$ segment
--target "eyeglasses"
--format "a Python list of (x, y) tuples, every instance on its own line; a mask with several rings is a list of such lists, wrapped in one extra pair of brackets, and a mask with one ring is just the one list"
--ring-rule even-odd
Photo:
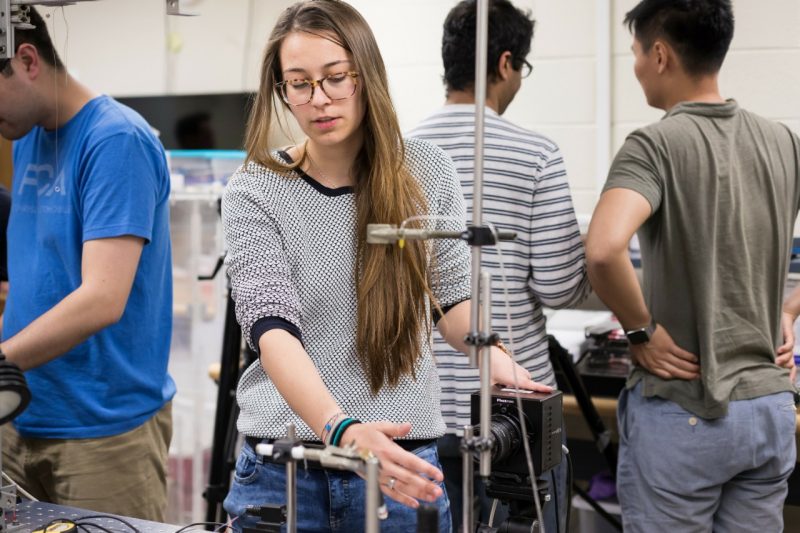
[(346, 99), (354, 95), (357, 87), (357, 80), (359, 73), (352, 71), (330, 74), (320, 80), (298, 79), (290, 79), (274, 84), (279, 90), (284, 101), (291, 106), (300, 106), (309, 103), (313, 98), (317, 85), (329, 99), (334, 101)]
[(527, 60), (523, 59), (522, 64), (520, 68), (521, 72), (521, 78), (527, 78), (532, 73), (533, 69), (533, 67)]

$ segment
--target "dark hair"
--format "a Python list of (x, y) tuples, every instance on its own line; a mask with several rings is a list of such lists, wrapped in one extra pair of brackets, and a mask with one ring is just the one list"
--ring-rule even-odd
[[(473, 88), (475, 77), (476, 25), (476, 0), (463, 0), (450, 11), (443, 25), (442, 56), (445, 71), (444, 80), (448, 90), (467, 90)], [(489, 21), (487, 61), (487, 76), (490, 81), (496, 79), (498, 62), (503, 52), (510, 51), (512, 59), (512, 65), (515, 70), (521, 69), (525, 58), (530, 51), (535, 22), (529, 14), (518, 9), (509, 0), (489, 0)]]
[(714, 74), (721, 68), (731, 42), (734, 30), (734, 17), (730, 0), (643, 0), (626, 14), (624, 21), (647, 52), (657, 38), (662, 37), (676, 50), (687, 73), (694, 75)]
[[(30, 44), (36, 47), (39, 55), (40, 59), (57, 70), (62, 70), (64, 66), (55, 48), (48, 32), (47, 27), (42, 17), (35, 8), (31, 7), (28, 12), (28, 16), (31, 25), (36, 27), (32, 29), (22, 29), (18, 27), (14, 29), (14, 44), (16, 52), (22, 44)], [(0, 72), (7, 76), (11, 75), (13, 72), (9, 67), (10, 62), (6, 61), (4, 64), (0, 63)]]

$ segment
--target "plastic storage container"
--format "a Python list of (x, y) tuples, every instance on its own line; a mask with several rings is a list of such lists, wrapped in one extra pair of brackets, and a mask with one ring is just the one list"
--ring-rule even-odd
[(173, 188), (178, 189), (216, 184), (225, 185), (230, 177), (242, 163), (245, 157), (245, 153), (241, 151), (213, 150), (173, 150), (168, 152), (170, 170), (173, 176)]
[[(173, 187), (170, 199), (170, 215), (173, 261), (173, 329), (169, 370), (177, 386), (177, 393), (173, 401), (173, 435), (169, 456), (168, 497), (167, 522), (172, 524), (199, 522), (205, 519), (206, 503), (202, 496), (208, 482), (208, 469), (218, 388), (208, 375), (209, 366), (220, 361), (227, 295), (225, 271), (221, 270), (214, 280), (200, 281), (199, 276), (210, 275), (225, 248), (219, 211), (219, 201), (223, 185), (244, 160), (243, 152), (173, 151), (170, 155)], [(174, 179), (178, 172), (186, 172), (189, 180)]]

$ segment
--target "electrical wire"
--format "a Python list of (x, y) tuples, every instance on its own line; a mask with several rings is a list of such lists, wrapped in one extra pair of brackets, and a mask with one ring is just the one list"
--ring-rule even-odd
[[(59, 153), (59, 110), (60, 112), (59, 95), (58, 73), (56, 70), (53, 75), (54, 80), (55, 108), (55, 121), (56, 127), (54, 133), (55, 160), (54, 165), (55, 172), (53, 178), (57, 181), (59, 173), (59, 166), (60, 162)], [(57, 30), (54, 17), (52, 15), (55, 11), (55, 10), (47, 14), (47, 17), (53, 19), (53, 33), (52, 40), (57, 43)], [(53, 65), (56, 65), (56, 59), (57, 53), (54, 46), (53, 48)], [(62, 16), (63, 14), (63, 6), (62, 8)], [(66, 77), (66, 67), (65, 70), (64, 68)]]
[(453, 216), (437, 215), (414, 215), (403, 220), (399, 228), (401, 230), (405, 229), (406, 225), (410, 222), (417, 221), (451, 221), (456, 222), (460, 225), (464, 224), (464, 221), (458, 217)]
[[(111, 515), (89, 515), (85, 516), (79, 517), (73, 520), (75, 522), (83, 522), (87, 520), (98, 519), (104, 519), (113, 520), (121, 523), (128, 527), (132, 532), (137, 533), (142, 533), (134, 525), (127, 521), (117, 516)], [(90, 525), (95, 525), (97, 524), (91, 523), (87, 523)]]
[[(65, 63), (64, 73), (65, 83), (68, 77), (67, 65), (69, 65), (69, 25), (64, 8), (64, 6), (60, 6), (60, 11), (64, 25), (65, 33), (64, 41), (63, 45), (64, 57), (64, 65)], [(55, 18), (54, 20), (54, 26), (55, 24)], [(54, 57), (55, 55), (55, 49), (54, 51)]]
[(185, 526), (174, 532), (177, 533), (183, 533), (189, 531), (193, 528), (200, 526), (213, 526), (218, 527), (227, 525), (227, 522), (223, 523), (217, 522), (195, 522), (197, 523), (192, 523)]
[(492, 506), (490, 512), (489, 518), (488, 525), (491, 529), (493, 527), (494, 521), (495, 516), (499, 502), (500, 501), (496, 498), (492, 500)]
[(564, 533), (569, 533), (569, 525), (572, 508), (572, 495), (573, 473), (573, 469), (572, 458), (569, 450), (566, 445), (562, 445), (562, 452), (566, 455), (568, 472), (567, 475), (567, 509)]
[(557, 533), (563, 533), (565, 532), (560, 530), (560, 517), (559, 512), (560, 504), (558, 494), (558, 482), (556, 474), (556, 469), (554, 468), (550, 470), (551, 476), (550, 476), (552, 485), (553, 501), (555, 509), (556, 527)]
[(97, 524), (89, 522), (75, 522), (76, 528), (81, 529), (89, 533), (93, 532), (89, 527), (89, 526), (93, 527), (107, 533), (114, 533), (113, 531)]
[(214, 532), (219, 532), (223, 530), (223, 528), (230, 528), (236, 520), (238, 520), (239, 516), (237, 515), (221, 526), (214, 530)]
[(21, 494), (27, 499), (31, 501), (38, 502), (39, 500), (32, 495), (21, 487), (18, 483), (5, 472), (2, 472), (2, 477), (11, 484), (15, 486), (17, 491)]
[(167, 51), (163, 67), (164, 81), (164, 93), (169, 94), (174, 93), (175, 83), (175, 64), (176, 60), (175, 56), (174, 41), (175, 37), (173, 24), (177, 25), (178, 23), (172, 20), (179, 17), (173, 17), (165, 13), (164, 26), (164, 38), (167, 45)]
[[(528, 472), (530, 478), (536, 512), (539, 519), (539, 533), (546, 533), (538, 490), (538, 486), (529, 443), (527, 437), (527, 429), (520, 395), (517, 391), (515, 397), (522, 438)], [(498, 255), (505, 302), (505, 308), (509, 345), (509, 358), (512, 368), (513, 383), (515, 390), (519, 391), (519, 383), (517, 377), (515, 364), (515, 342), (511, 323), (510, 298), (508, 291), (507, 280), (501, 246), (496, 246)], [(455, 217), (436, 215), (416, 215), (406, 219), (400, 224), (400, 229), (404, 229), (408, 222), (418, 220), (447, 220), (456, 221), (463, 225), (463, 220)], [(487, 224), (496, 242), (500, 243), (495, 226), (491, 222)], [(491, 306), (491, 301), (485, 304)]]
[(247, 66), (249, 63), (253, 33), (254, 6), (255, 0), (248, 0), (247, 9), (246, 7), (244, 40), (242, 60), (241, 85), (241, 90), (246, 92), (246, 89), (248, 79), (248, 70)]
[[(515, 397), (525, 456), (533, 494), (536, 512), (539, 519), (539, 533), (546, 533), (541, 505), (538, 492), (538, 486), (529, 443), (527, 437), (527, 431), (520, 393), (515, 392)], [(499, 262), (505, 302), (506, 321), (508, 336), (510, 357), (515, 390), (519, 391), (519, 387), (515, 365), (515, 344), (511, 319), (510, 302), (510, 296), (508, 292), (508, 286), (502, 251), (502, 247), (498, 245), (496, 248)], [(490, 222), (486, 222), (496, 242), (500, 243), (495, 226)], [(486, 304), (491, 306), (491, 301)]]
[(557, 476), (556, 469), (551, 469), (551, 478), (554, 489), (553, 491), (555, 508), (556, 524), (558, 530), (562, 533), (569, 533), (569, 519), (571, 511), (571, 504), (572, 494), (571, 489), (572, 479), (572, 469), (570, 452), (566, 445), (561, 444), (562, 454), (565, 458), (567, 473), (566, 494), (567, 498), (566, 503), (566, 515), (564, 527), (561, 527), (561, 520), (559, 512), (562, 503), (559, 497), (558, 485), (560, 476)]

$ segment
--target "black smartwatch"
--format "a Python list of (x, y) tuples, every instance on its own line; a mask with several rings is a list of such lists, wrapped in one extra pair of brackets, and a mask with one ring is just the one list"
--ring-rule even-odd
[(650, 341), (656, 329), (656, 323), (653, 317), (647, 326), (625, 331), (626, 336), (630, 344), (637, 345), (646, 343)]

